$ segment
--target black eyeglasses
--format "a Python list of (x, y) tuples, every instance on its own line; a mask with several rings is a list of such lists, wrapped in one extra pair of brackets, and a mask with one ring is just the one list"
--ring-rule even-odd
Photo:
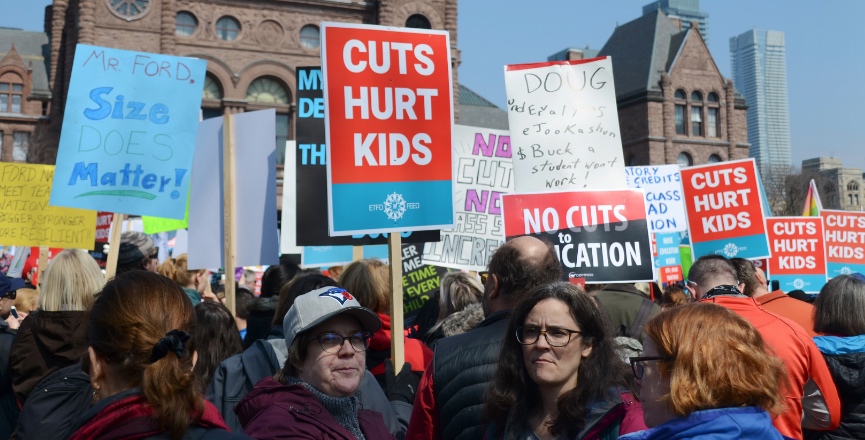
[(516, 337), (519, 342), (524, 345), (531, 345), (537, 342), (541, 335), (544, 336), (548, 344), (553, 347), (561, 347), (565, 346), (570, 342), (572, 334), (581, 335), (580, 331), (548, 326), (547, 330), (541, 330), (536, 327), (526, 326), (528, 327), (518, 327), (516, 330)]
[(356, 332), (347, 337), (336, 333), (325, 333), (321, 334), (316, 337), (321, 347), (325, 352), (332, 353), (338, 353), (346, 340), (348, 340), (351, 347), (357, 352), (364, 352), (369, 346), (371, 336), (369, 332)]
[(15, 300), (17, 296), (17, 291), (11, 291), (9, 292), (8, 292), (4, 295), (0, 296), (0, 298), (7, 298), (7, 297), (12, 300)]
[(630, 362), (632, 369), (634, 375), (636, 379), (642, 379), (645, 369), (644, 362), (650, 361), (667, 360), (672, 360), (672, 358), (660, 356), (647, 356), (643, 357), (631, 357)]

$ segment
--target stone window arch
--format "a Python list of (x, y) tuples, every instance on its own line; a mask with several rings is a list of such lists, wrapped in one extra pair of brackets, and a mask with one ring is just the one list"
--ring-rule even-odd
[(0, 75), (0, 113), (23, 113), (25, 85), (22, 77), (15, 73), (11, 72)]
[(859, 191), (859, 185), (857, 181), (853, 180), (847, 184), (847, 190), (850, 191)]
[(708, 158), (708, 159), (707, 163), (711, 164), (718, 163), (722, 162), (723, 160), (720, 155), (716, 154), (711, 154)]
[(246, 98), (249, 103), (289, 105), (291, 103), (287, 89), (280, 81), (275, 78), (266, 76), (255, 79), (249, 86), (247, 90)]
[(405, 27), (409, 28), (424, 29), (433, 29), (430, 21), (427, 17), (422, 14), (414, 14), (409, 16), (406, 22)]
[(680, 152), (677, 158), (677, 163), (681, 168), (691, 166), (693, 165), (693, 157), (687, 152), (682, 151), (684, 152)]
[(684, 90), (679, 89), (674, 92), (674, 100), (677, 101), (674, 106), (675, 129), (675, 133), (679, 135), (687, 135), (685, 122), (686, 114), (686, 94)]

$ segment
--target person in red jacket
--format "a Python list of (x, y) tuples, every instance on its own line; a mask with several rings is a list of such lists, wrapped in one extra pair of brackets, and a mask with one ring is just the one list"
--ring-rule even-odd
[(814, 313), (815, 309), (813, 305), (788, 296), (782, 290), (770, 291), (764, 272), (760, 269), (755, 267), (751, 261), (734, 257), (731, 261), (736, 268), (739, 281), (744, 284), (743, 294), (756, 300), (761, 307), (771, 312), (793, 321), (800, 325), (811, 338), (818, 336), (814, 331)]
[[(372, 335), (366, 359), (366, 366), (384, 387), (385, 365), (384, 360), (391, 358), (391, 349), (392, 327), (390, 313), (392, 293), (387, 265), (378, 259), (368, 259), (354, 262), (345, 267), (339, 277), (339, 284), (354, 295), (363, 306), (375, 311), (382, 322), (382, 327)], [(433, 352), (419, 340), (408, 338), (403, 334), (405, 345), (405, 362), (410, 364), (412, 371), (416, 373), (418, 382), (426, 366), (432, 358)], [(398, 332), (402, 333), (402, 323), (394, 323)]]
[(742, 294), (743, 285), (738, 282), (735, 266), (724, 257), (719, 255), (708, 255), (699, 258), (690, 269), (686, 286), (698, 301), (711, 302), (729, 309), (746, 319), (758, 330), (768, 346), (784, 363), (788, 376), (788, 381), (785, 397), (785, 410), (772, 423), (783, 435), (794, 438), (803, 438), (803, 428), (814, 430), (831, 430), (838, 427), (841, 417), (841, 406), (838, 393), (823, 356), (809, 336), (800, 325), (761, 308), (755, 300)]

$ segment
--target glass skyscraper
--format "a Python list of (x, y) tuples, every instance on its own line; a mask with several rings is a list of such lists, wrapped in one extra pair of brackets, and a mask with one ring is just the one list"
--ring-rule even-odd
[(758, 166), (766, 173), (770, 167), (789, 167), (791, 163), (791, 149), (789, 123), (784, 32), (754, 29), (731, 38), (730, 43), (732, 76), (735, 88), (744, 95), (748, 106), (747, 114), (748, 140), (750, 144), (750, 156), (756, 159)]
[(698, 23), (699, 30), (704, 41), (708, 42), (708, 14), (700, 11), (699, 0), (659, 0), (643, 6), (643, 15), (646, 15), (656, 10), (661, 10), (669, 17), (681, 20), (683, 30), (690, 29), (692, 20)]

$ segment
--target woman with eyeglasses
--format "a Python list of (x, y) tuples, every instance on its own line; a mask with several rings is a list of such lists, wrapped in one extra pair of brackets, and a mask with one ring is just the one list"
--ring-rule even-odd
[(645, 428), (640, 407), (629, 390), (629, 371), (616, 354), (614, 341), (605, 315), (582, 289), (568, 283), (554, 283), (541, 286), (529, 293), (512, 314), (497, 368), (487, 391), (487, 410), (491, 423), (486, 435), (487, 439), (608, 439)]
[(381, 414), (360, 407), (357, 393), (365, 372), (366, 354), (371, 335), (381, 327), (381, 322), (375, 312), (362, 306), (348, 291), (337, 287), (324, 287), (297, 297), (286, 315), (283, 326), (288, 354), (284, 368), (272, 378), (264, 379), (234, 408), (246, 434), (258, 439), (369, 439), (392, 439)]
[(769, 352), (760, 334), (750, 323), (726, 308), (710, 303), (694, 303), (667, 309), (647, 322), (643, 356), (629, 359), (639, 387), (647, 430), (623, 436), (625, 440), (653, 440), (707, 438), (719, 440), (744, 439), (785, 439), (772, 424), (772, 417), (783, 409), (783, 385), (787, 381), (783, 363)]

